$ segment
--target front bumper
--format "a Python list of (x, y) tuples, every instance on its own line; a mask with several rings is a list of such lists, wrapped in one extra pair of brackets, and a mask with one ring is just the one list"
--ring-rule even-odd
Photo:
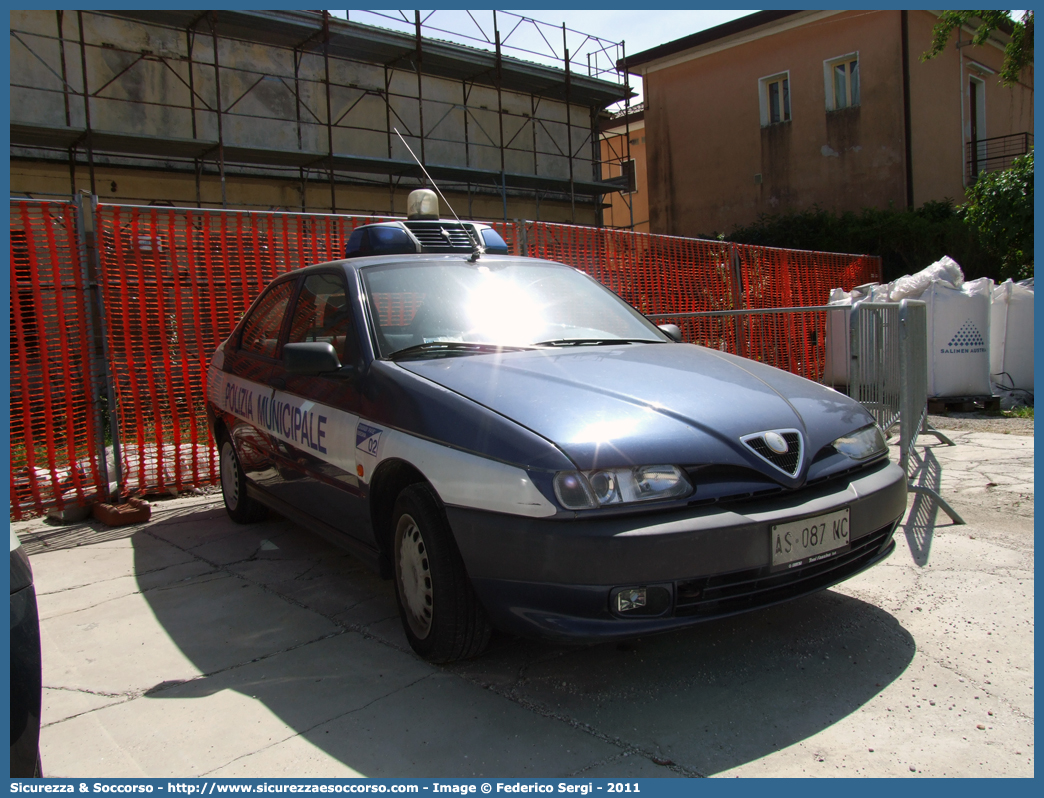
[[(727, 506), (716, 505), (601, 519), (570, 520), (532, 519), (447, 506), (447, 515), (470, 577), (494, 624), (510, 632), (562, 640), (621, 638), (682, 627), (701, 621), (774, 604), (828, 587), (884, 559), (894, 547), (892, 535), (906, 508), (906, 478), (900, 467), (890, 463), (848, 480), (828, 484), (792, 495)], [(844, 507), (850, 508), (851, 549), (835, 558), (784, 572), (771, 574), (770, 530), (772, 525), (822, 515)], [(658, 586), (670, 593), (667, 609), (657, 617), (619, 617), (610, 611), (610, 594), (614, 587)]]

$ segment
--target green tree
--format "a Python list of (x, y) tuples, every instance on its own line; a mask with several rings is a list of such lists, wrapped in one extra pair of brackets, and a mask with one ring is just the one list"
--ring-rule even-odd
[(957, 11), (950, 10), (942, 12), (933, 30), (932, 45), (922, 56), (920, 60), (925, 61), (938, 55), (948, 46), (952, 32), (966, 26), (973, 26), (975, 30), (971, 41), (973, 45), (983, 45), (995, 30), (999, 29), (1011, 37), (1005, 48), (1004, 61), (1000, 75), (1001, 81), (1006, 87), (1016, 84), (1024, 68), (1033, 64), (1033, 28), (1034, 14), (1032, 10), (1025, 11), (1020, 20), (1014, 20), (1008, 10), (979, 10)]
[(987, 250), (1001, 261), (1000, 277), (1018, 279), (1033, 276), (1033, 150), (1029, 154), (1015, 159), (1008, 170), (981, 174), (967, 192), (968, 202), (964, 210), (965, 221), (979, 232), (980, 241)]

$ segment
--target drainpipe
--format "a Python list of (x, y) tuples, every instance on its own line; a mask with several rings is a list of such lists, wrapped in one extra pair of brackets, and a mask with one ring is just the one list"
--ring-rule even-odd
[(963, 55), (960, 49), (965, 45), (961, 41), (962, 28), (958, 26), (957, 33), (957, 41), (956, 46), (959, 63), (960, 85), (959, 97), (961, 113), (960, 118), (961, 129), (960, 132), (960, 166), (962, 178), (962, 186), (966, 189), (968, 184), (965, 160), (965, 143), (964, 139), (965, 127), (964, 83), (963, 62)]
[(912, 149), (911, 98), (909, 56), (909, 39), (908, 10), (901, 10), (901, 33), (904, 125), (905, 150), (906, 202), (908, 210), (914, 208), (914, 199)]

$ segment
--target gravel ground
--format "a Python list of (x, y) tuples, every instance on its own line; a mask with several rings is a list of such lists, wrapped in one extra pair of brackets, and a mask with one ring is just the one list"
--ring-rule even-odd
[(1004, 416), (979, 411), (968, 413), (951, 413), (944, 415), (928, 415), (929, 424), (940, 430), (951, 430), (985, 432), (1017, 435), (1034, 436), (1034, 419)]

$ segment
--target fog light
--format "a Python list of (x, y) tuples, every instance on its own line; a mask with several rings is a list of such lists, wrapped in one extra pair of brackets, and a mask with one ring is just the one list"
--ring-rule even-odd
[(645, 607), (647, 602), (647, 592), (645, 587), (623, 589), (617, 595), (617, 611), (621, 612), (625, 612)]
[(609, 595), (609, 611), (618, 617), (633, 619), (661, 616), (669, 612), (672, 605), (672, 593), (669, 585), (659, 585), (654, 584), (638, 587), (612, 588)]

